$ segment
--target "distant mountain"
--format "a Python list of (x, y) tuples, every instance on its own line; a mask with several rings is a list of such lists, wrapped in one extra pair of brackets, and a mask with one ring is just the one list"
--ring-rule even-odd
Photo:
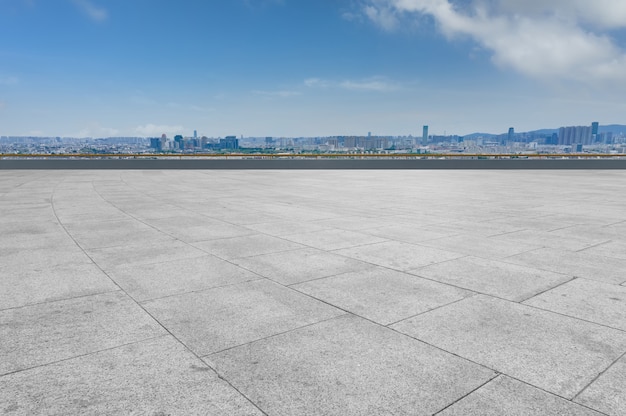
[(613, 132), (614, 134), (625, 133), (626, 133), (626, 125), (622, 125), (614, 124), (612, 125), (600, 125), (599, 127), (599, 131), (600, 133)]
[[(626, 125), (614, 124), (610, 125), (599, 125), (599, 133), (604, 133), (611, 132), (615, 134), (624, 133), (626, 134)], [(474, 133), (463, 136), (465, 139), (488, 138), (492, 138), (498, 136), (502, 134), (507, 134), (504, 132), (499, 134), (483, 133)], [(554, 129), (541, 129), (532, 131), (524, 132), (516, 132), (516, 134), (528, 133), (529, 134), (544, 135), (548, 136), (558, 132), (558, 128)]]
[(463, 135), (464, 139), (468, 139), (485, 138), (492, 138), (498, 136), (497, 134), (485, 133), (473, 133), (464, 136)]

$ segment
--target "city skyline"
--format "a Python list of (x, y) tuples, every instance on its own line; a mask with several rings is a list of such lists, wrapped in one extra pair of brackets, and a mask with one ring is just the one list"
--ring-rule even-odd
[(0, 122), (2, 135), (91, 137), (188, 135), (195, 130), (214, 137), (236, 136), (324, 136), (366, 134), (422, 137), (422, 125), (430, 125), (430, 134), (506, 133), (512, 125), (518, 132), (578, 125), (597, 120), (601, 124), (624, 123), (626, 78), (619, 69), (626, 65), (626, 7), (615, 1), (558, 1), (547, 6), (537, 1), (496, 0), (488, 7), (477, 1), (461, 3), (444, 0), (331, 0), (325, 1), (237, 0), (230, 2), (181, 2), (70, 0), (3, 0), (0, 7), (0, 79)]

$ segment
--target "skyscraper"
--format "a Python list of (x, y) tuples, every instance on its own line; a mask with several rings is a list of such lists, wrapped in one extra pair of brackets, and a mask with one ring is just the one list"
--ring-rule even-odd
[(429, 137), (428, 130), (429, 129), (428, 125), (424, 125), (423, 127), (422, 144), (424, 146), (428, 144), (428, 135)]
[(508, 140), (509, 142), (513, 142), (514, 140), (514, 136), (515, 132), (513, 127), (510, 127), (508, 131)]
[(193, 136), (195, 140), (196, 138), (197, 140), (197, 130), (194, 130)]
[(592, 142), (594, 142), (594, 143), (599, 141), (599, 122), (592, 122)]

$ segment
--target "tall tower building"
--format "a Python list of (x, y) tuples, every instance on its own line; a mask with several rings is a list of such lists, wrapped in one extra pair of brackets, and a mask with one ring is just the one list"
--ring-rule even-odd
[(424, 125), (423, 127), (422, 144), (422, 145), (426, 146), (428, 143), (428, 139), (429, 135), (428, 130), (429, 129), (428, 125)]
[(597, 142), (599, 138), (599, 122), (592, 122), (592, 142)]
[(515, 141), (514, 140), (514, 138), (515, 132), (513, 127), (510, 127), (508, 131), (508, 135), (507, 137), (509, 142)]
[(197, 130), (194, 130), (193, 136), (195, 140), (196, 138), (197, 140)]

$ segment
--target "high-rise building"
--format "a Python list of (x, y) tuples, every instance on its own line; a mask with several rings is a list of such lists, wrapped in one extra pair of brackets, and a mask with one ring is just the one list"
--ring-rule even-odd
[(195, 139), (197, 139), (197, 130), (194, 130), (193, 137)]
[(592, 122), (592, 142), (594, 142), (594, 143), (599, 141), (599, 122)]
[(515, 132), (513, 127), (512, 127), (508, 129), (508, 134), (507, 138), (509, 142), (513, 142), (514, 140), (514, 138)]
[(568, 127), (561, 127), (559, 130), (558, 141), (558, 145), (563, 145), (567, 146), (577, 144), (589, 145), (592, 141), (592, 126), (570, 126)]
[(423, 127), (422, 144), (424, 146), (428, 144), (428, 139), (429, 135), (428, 130), (429, 129), (428, 125), (424, 125)]
[(236, 136), (228, 136), (224, 139), (220, 139), (219, 143), (219, 147), (222, 149), (239, 149), (239, 142)]

